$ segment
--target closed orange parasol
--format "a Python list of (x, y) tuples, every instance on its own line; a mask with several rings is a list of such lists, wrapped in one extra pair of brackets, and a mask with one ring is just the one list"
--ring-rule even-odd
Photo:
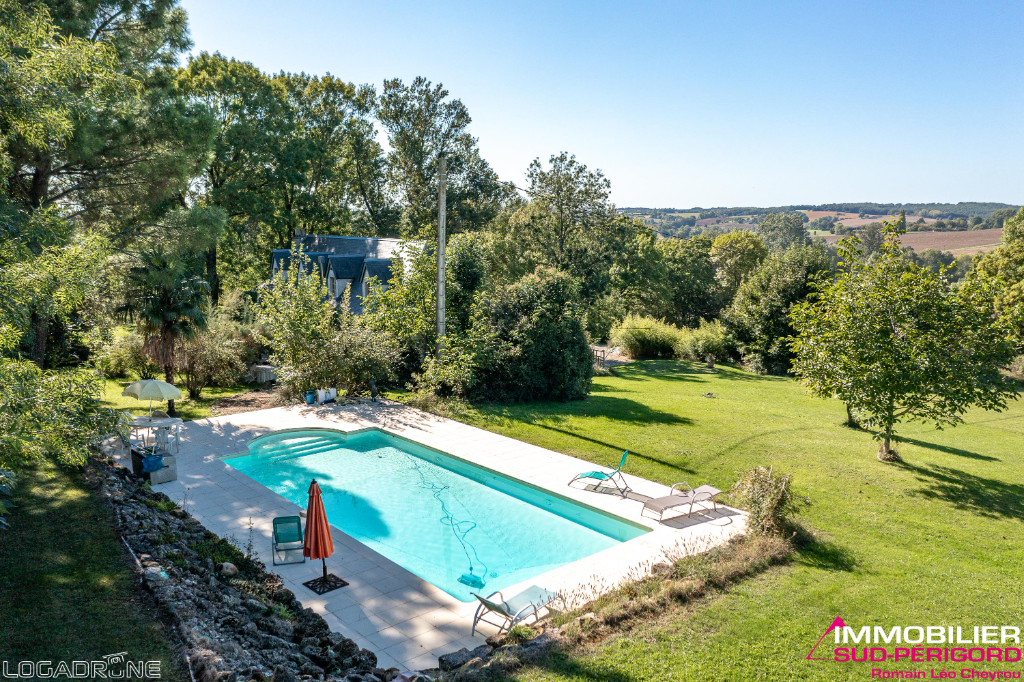
[(320, 487), (314, 478), (309, 488), (306, 521), (306, 527), (303, 544), (303, 555), (311, 559), (321, 559), (323, 564), (323, 577), (302, 583), (318, 594), (322, 594), (347, 585), (346, 581), (332, 574), (328, 574), (325, 559), (333, 554), (334, 548), (328, 521), (322, 498)]

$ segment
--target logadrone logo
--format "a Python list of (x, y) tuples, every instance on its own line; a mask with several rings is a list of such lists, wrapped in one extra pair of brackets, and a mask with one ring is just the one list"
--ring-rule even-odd
[(4, 679), (118, 679), (124, 680), (140, 679), (159, 679), (161, 675), (161, 661), (127, 661), (127, 651), (103, 656), (101, 660), (63, 662), (43, 661), (22, 661), (14, 663), (4, 660), (0, 666), (0, 673)]

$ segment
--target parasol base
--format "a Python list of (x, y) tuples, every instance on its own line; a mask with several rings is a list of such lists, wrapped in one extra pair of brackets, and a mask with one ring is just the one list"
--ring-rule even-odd
[(343, 579), (338, 577), (333, 574), (326, 574), (322, 577), (305, 582), (302, 584), (317, 594), (321, 595), (348, 585), (349, 583)]

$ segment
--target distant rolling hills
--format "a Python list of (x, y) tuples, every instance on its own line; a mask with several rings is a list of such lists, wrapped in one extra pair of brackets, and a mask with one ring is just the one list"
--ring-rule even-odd
[(903, 244), (916, 250), (937, 249), (960, 255), (983, 252), (994, 248), (1000, 244), (1003, 220), (1016, 212), (1018, 206), (993, 202), (962, 202), (955, 204), (928, 203), (920, 204), (880, 204), (867, 202), (861, 203), (769, 207), (661, 208), (627, 207), (617, 209), (623, 214), (642, 219), (664, 237), (687, 237), (699, 234), (715, 234), (740, 229), (754, 229), (759, 219), (771, 212), (799, 212), (806, 216), (812, 236), (834, 243), (842, 237), (834, 232), (848, 232), (905, 212), (909, 230), (902, 240)]

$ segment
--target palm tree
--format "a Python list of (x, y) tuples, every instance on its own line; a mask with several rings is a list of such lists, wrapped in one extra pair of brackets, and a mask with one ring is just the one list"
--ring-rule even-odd
[[(151, 251), (139, 255), (139, 264), (130, 268), (127, 272), (123, 300), (117, 311), (120, 318), (128, 322), (135, 322), (139, 331), (145, 339), (145, 349), (152, 359), (164, 369), (166, 383), (174, 383), (176, 350), (180, 341), (194, 338), (206, 325), (210, 286), (202, 276), (199, 264), (190, 261), (176, 262), (160, 251)], [(175, 416), (174, 400), (168, 400), (168, 414)]]

